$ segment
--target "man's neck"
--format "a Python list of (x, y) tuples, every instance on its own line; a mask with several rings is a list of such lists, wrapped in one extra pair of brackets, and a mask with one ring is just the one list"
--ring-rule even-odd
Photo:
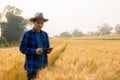
[(34, 28), (35, 33), (36, 32), (39, 32), (42, 31)]

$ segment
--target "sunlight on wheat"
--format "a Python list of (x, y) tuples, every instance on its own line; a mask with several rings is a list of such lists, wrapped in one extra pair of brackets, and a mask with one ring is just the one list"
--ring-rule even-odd
[[(50, 41), (51, 47), (54, 47), (53, 51), (49, 54), (48, 53), (49, 60), (49, 64), (46, 68), (41, 70), (38, 75), (37, 80), (120, 80), (120, 41), (118, 40), (84, 40), (66, 39), (53, 39)], [(0, 80), (26, 80), (26, 72), (25, 74), (23, 63), (24, 65), (24, 55), (23, 55), (19, 52), (18, 48), (10, 48), (6, 49), (0, 49)]]

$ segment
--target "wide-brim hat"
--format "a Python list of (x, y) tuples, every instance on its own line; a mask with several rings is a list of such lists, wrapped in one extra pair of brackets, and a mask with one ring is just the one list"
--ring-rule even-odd
[(42, 21), (47, 22), (49, 20), (45, 18), (44, 19), (43, 13), (42, 13), (39, 12), (35, 14), (34, 17), (30, 18), (30, 21), (33, 22), (36, 20), (44, 20)]

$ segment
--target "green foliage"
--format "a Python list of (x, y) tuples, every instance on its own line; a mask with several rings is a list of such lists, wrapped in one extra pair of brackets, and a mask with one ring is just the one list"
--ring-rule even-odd
[(0, 12), (0, 24), (1, 22), (2, 14)]
[(115, 27), (115, 32), (118, 34), (120, 34), (120, 24), (117, 24)]
[(105, 22), (102, 26), (98, 26), (98, 32), (99, 30), (100, 34), (104, 35), (102, 34), (110, 34), (110, 31), (114, 28), (112, 27), (106, 23)]
[(0, 47), (4, 47), (8, 46), (8, 42), (7, 41), (4, 37), (0, 37)]
[(79, 37), (84, 35), (82, 32), (76, 29), (72, 32), (73, 37)]
[(0, 13), (0, 27), (1, 29), (2, 17), (2, 13)]
[(67, 32), (62, 32), (60, 35), (60, 37), (72, 37), (72, 36), (69, 32), (65, 31)]
[(2, 22), (2, 26), (1, 24), (2, 30), (2, 36), (6, 38), (8, 42), (18, 42), (19, 41), (21, 37), (23, 32), (24, 32), (25, 26), (27, 23), (25, 19), (21, 16), (20, 17), (21, 11), (21, 10), (13, 6), (8, 5), (5, 9), (4, 11), (7, 22)]

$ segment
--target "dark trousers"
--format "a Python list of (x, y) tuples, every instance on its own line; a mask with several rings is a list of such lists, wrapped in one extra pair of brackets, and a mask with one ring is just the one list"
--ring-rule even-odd
[(39, 71), (40, 70), (46, 67), (44, 66), (40, 68), (36, 71), (38, 72), (32, 72), (32, 73), (28, 71), (27, 72), (27, 80), (34, 80), (36, 78)]
[(36, 72), (30, 73), (32, 72), (27, 71), (27, 80), (34, 80), (36, 78), (37, 74)]

